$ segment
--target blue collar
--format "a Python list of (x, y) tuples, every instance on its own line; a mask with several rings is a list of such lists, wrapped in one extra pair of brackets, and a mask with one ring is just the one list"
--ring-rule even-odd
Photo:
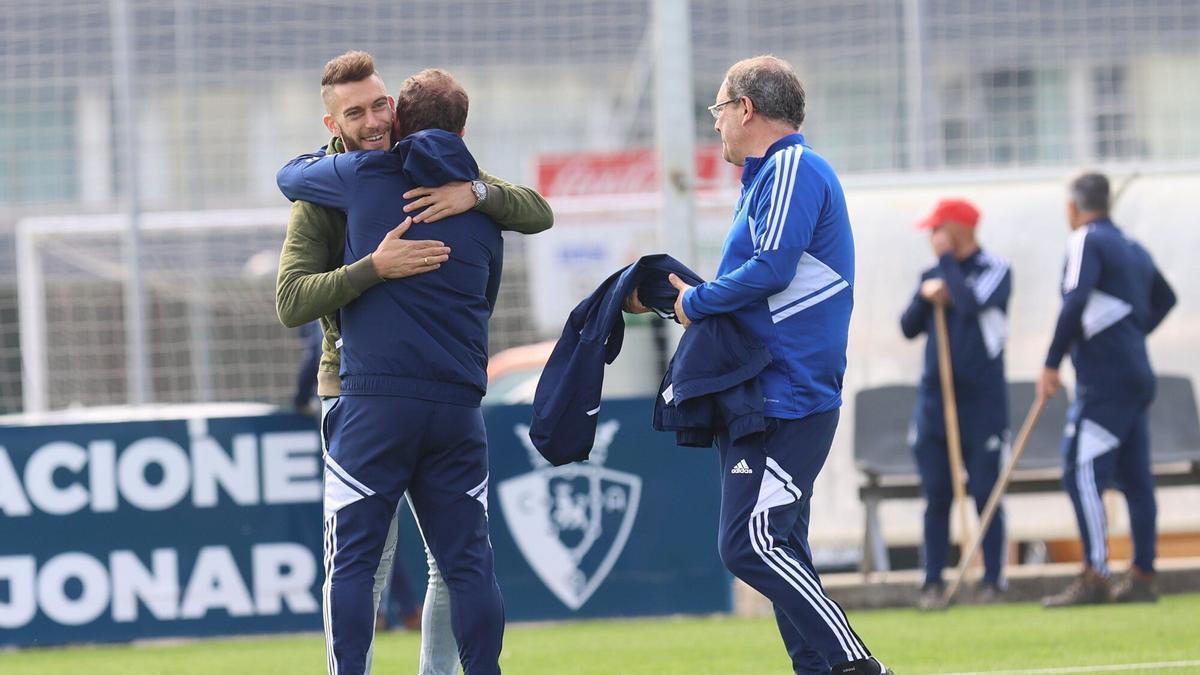
[(1109, 217), (1105, 216), (1106, 217), (1101, 217), (1091, 221), (1085, 225), (1085, 227), (1093, 225), (1101, 226), (1116, 227), (1115, 223)]
[(752, 181), (761, 167), (772, 155), (778, 151), (794, 145), (804, 145), (804, 136), (799, 133), (785, 135), (770, 146), (762, 157), (755, 157), (749, 156), (745, 158), (741, 180), (743, 186), (748, 186)]

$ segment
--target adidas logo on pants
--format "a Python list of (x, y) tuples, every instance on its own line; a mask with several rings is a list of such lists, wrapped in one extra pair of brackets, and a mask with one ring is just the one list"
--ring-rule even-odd
[(881, 672), (866, 646), (852, 629), (841, 607), (825, 593), (809, 554), (807, 543), (812, 486), (828, 455), (840, 414), (836, 410), (795, 420), (768, 418), (766, 433), (750, 435), (734, 443), (726, 430), (718, 438), (723, 479), (719, 534), (719, 551), (722, 561), (733, 574), (772, 601), (778, 615), (781, 634), (792, 660), (795, 672), (863, 672)]

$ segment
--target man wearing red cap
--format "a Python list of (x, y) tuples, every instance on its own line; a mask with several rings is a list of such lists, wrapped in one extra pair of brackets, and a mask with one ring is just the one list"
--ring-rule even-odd
[[(1012, 282), (1007, 260), (981, 250), (974, 234), (981, 214), (970, 202), (960, 199), (944, 199), (916, 227), (931, 230), (930, 240), (938, 264), (922, 273), (920, 286), (901, 318), (901, 329), (909, 340), (927, 333), (924, 368), (910, 436), (927, 504), (924, 519), (923, 561), (926, 573), (919, 605), (924, 610), (944, 607), (942, 572), (946, 563), (953, 492), (939, 375), (934, 314), (936, 304), (945, 307), (963, 459), (968, 476), (967, 488), (981, 513), (999, 473), (1001, 457), (1008, 449), (1008, 406), (1003, 353), (1007, 332), (1007, 308)], [(1004, 516), (999, 510), (983, 541), (985, 572), (977, 596), (981, 601), (994, 601), (1003, 589)]]

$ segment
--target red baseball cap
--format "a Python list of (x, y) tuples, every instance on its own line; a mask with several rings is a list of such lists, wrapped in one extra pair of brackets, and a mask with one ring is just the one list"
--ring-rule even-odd
[(923, 219), (917, 222), (915, 226), (919, 229), (933, 229), (947, 222), (956, 222), (971, 227), (976, 227), (980, 216), (979, 210), (966, 199), (950, 198), (939, 201), (931, 213)]

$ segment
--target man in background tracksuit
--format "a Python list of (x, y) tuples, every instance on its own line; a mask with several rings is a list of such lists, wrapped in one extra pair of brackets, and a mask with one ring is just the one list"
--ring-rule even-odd
[[(1071, 230), (1062, 284), (1063, 302), (1039, 386), (1039, 395), (1047, 400), (1060, 389), (1059, 365), (1069, 349), (1076, 374), (1076, 391), (1065, 430), (1063, 485), (1072, 499), (1083, 544), (1084, 570), (1064, 592), (1043, 599), (1046, 606), (1055, 607), (1106, 602), (1153, 602), (1157, 597), (1153, 582), (1156, 539), (1156, 504), (1152, 472), (1148, 414), (1157, 383), (1146, 351), (1145, 337), (1159, 325), (1176, 301), (1175, 295), (1146, 250), (1121, 231), (1109, 217), (1110, 189), (1106, 176), (1091, 173), (1072, 182), (1067, 214)], [(1134, 551), (1133, 565), (1128, 574), (1110, 591), (1105, 510), (1100, 495), (1114, 483), (1124, 492), (1128, 506)]]
[[(341, 395), (324, 419), (327, 438), (324, 503), (326, 546), (325, 620), (331, 672), (364, 673), (369, 660), (375, 617), (373, 584), (399, 498), (407, 491), (427, 544), (449, 588), (452, 628), (467, 675), (498, 674), (504, 619), (487, 524), (488, 455), (480, 402), (486, 388), (488, 322), (499, 290), (503, 241), (493, 220), (472, 211), (448, 219), (444, 225), (413, 225), (414, 237), (429, 236), (434, 228), (454, 253), (437, 271), (378, 284), (341, 309)], [(301, 156), (280, 170), (277, 182), (287, 197), (347, 210), (345, 260), (354, 261), (370, 253), (404, 216), (400, 195), (415, 186), (476, 179), (479, 170), (459, 135), (433, 128), (406, 137), (391, 150)]]
[[(939, 371), (935, 308), (939, 304), (945, 308), (963, 462), (968, 477), (967, 488), (982, 513), (997, 478), (1008, 443), (1008, 403), (1004, 367), (1004, 349), (1007, 332), (1007, 308), (1012, 282), (1007, 260), (981, 250), (975, 235), (980, 213), (971, 203), (961, 199), (944, 199), (917, 227), (931, 230), (931, 244), (939, 263), (922, 273), (920, 286), (900, 320), (902, 332), (909, 340), (926, 333), (924, 365), (913, 422), (912, 444), (926, 501), (923, 555), (925, 574), (919, 605), (923, 610), (944, 607), (942, 573), (946, 563), (953, 490)], [(977, 594), (980, 601), (995, 601), (1003, 587), (1004, 527), (1003, 510), (998, 510), (983, 542), (985, 573)]]
[[(691, 288), (672, 275), (672, 282), (680, 291), (674, 312), (684, 326), (722, 313), (731, 315), (770, 350), (772, 361), (760, 374), (766, 430), (732, 442), (727, 429), (717, 434), (723, 485), (718, 548), (723, 562), (733, 573), (772, 601), (781, 633), (796, 673), (889, 673), (853, 631), (841, 607), (824, 592), (815, 569), (807, 540), (813, 484), (829, 453), (838, 420), (854, 279), (853, 239), (841, 184), (830, 165), (807, 146), (798, 131), (804, 117), (804, 91), (790, 64), (780, 59), (765, 55), (733, 64), (721, 86), (712, 111), (726, 161), (743, 167), (743, 188), (715, 279)], [(633, 293), (625, 304), (630, 311), (646, 311)]]

